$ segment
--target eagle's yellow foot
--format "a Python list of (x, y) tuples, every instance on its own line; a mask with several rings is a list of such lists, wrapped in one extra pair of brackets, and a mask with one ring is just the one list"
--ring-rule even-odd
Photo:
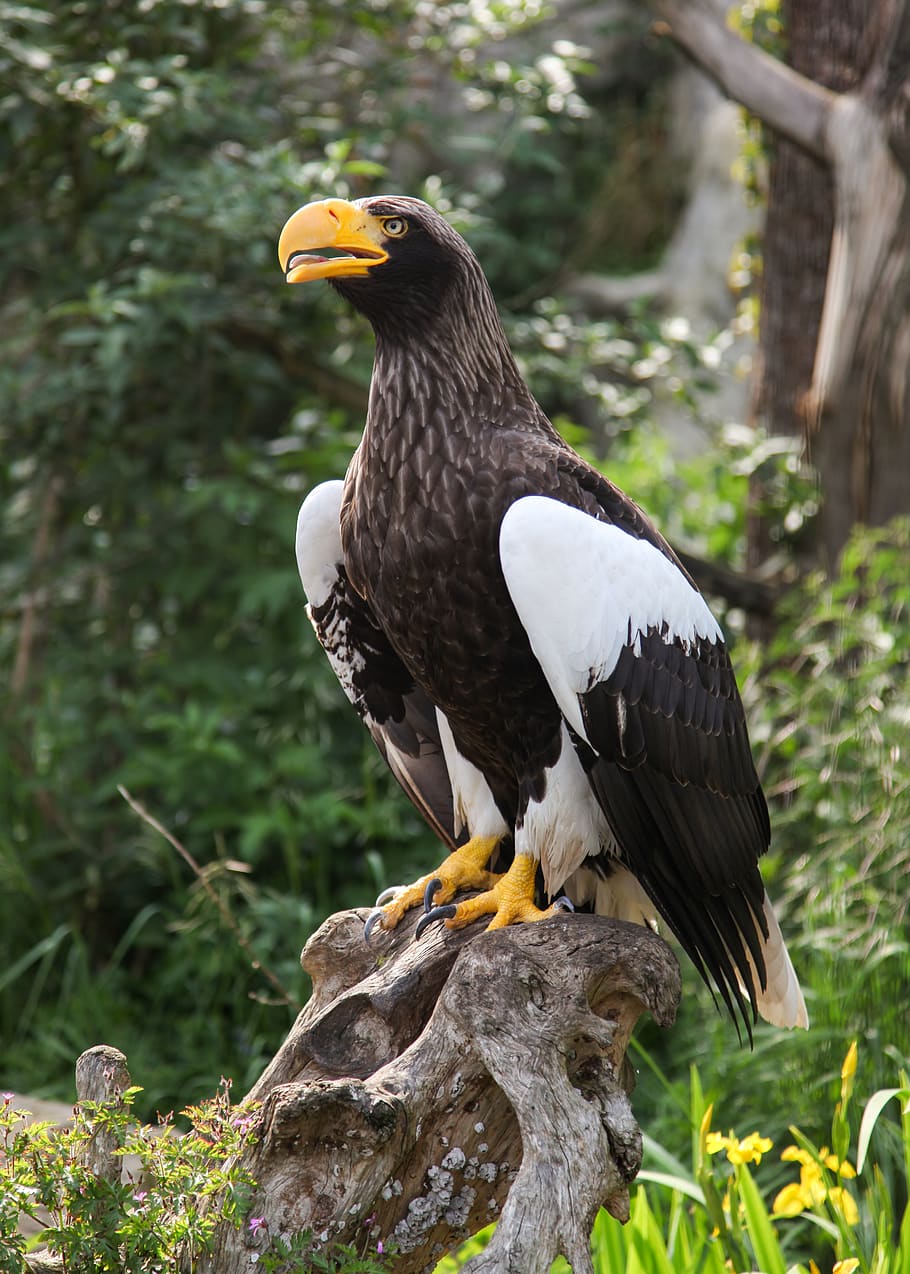
[(436, 906), (422, 917), (415, 931), (415, 938), (419, 938), (428, 925), (437, 920), (444, 920), (447, 928), (458, 928), (468, 925), (482, 916), (492, 914), (488, 929), (496, 929), (514, 923), (538, 921), (565, 910), (574, 910), (568, 898), (558, 898), (550, 908), (542, 910), (534, 902), (537, 860), (525, 854), (516, 854), (512, 864), (506, 873), (499, 877), (489, 890), (461, 903)]
[(368, 918), (364, 930), (367, 941), (376, 924), (387, 930), (394, 929), (409, 909), (423, 904), (428, 913), (434, 902), (445, 903), (460, 890), (486, 888), (494, 884), (499, 878), (497, 874), (486, 870), (486, 865), (501, 838), (495, 837), (474, 837), (450, 854), (435, 871), (400, 889), (385, 891), (377, 901), (378, 905), (388, 897), (392, 899), (374, 910)]

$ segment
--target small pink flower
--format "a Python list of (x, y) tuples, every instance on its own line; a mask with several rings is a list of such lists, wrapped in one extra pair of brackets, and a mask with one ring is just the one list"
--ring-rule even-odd
[(147, 1197), (147, 1191), (139, 1190), (132, 1196), (134, 1201), (141, 1204)]
[(0, 1096), (2, 1099), (5, 1106), (10, 1105), (14, 1098), (15, 1094), (9, 1091), (4, 1091)]
[(381, 1239), (377, 1242), (377, 1246), (376, 1250), (379, 1255), (382, 1255), (384, 1252), (384, 1246)]
[(249, 1229), (252, 1234), (258, 1234), (259, 1231), (267, 1228), (267, 1220), (263, 1217), (252, 1217), (248, 1222)]

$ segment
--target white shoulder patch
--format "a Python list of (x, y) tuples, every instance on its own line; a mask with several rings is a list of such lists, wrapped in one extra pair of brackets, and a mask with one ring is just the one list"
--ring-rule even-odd
[(303, 588), (310, 606), (317, 607), (323, 605), (328, 598), (338, 576), (338, 566), (343, 560), (339, 520), (343, 487), (343, 480), (332, 480), (321, 484), (308, 493), (298, 513), (295, 543), (298, 570)]
[(567, 721), (585, 738), (578, 696), (611, 675), (624, 644), (637, 648), (638, 640), (651, 628), (666, 626), (669, 640), (723, 639), (721, 630), (703, 598), (674, 563), (650, 543), (550, 497), (530, 496), (520, 499), (507, 510), (500, 529), (500, 559), (509, 594), (552, 691)]

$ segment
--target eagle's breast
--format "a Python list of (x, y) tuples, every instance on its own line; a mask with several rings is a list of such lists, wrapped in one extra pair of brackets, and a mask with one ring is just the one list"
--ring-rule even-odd
[[(369, 428), (347, 479), (342, 514), (342, 540), (347, 571), (355, 588), (369, 603), (403, 662), (447, 717), (461, 751), (486, 773), (525, 775), (550, 762), (559, 736), (560, 714), (508, 594), (499, 561), (498, 532), (507, 507), (543, 482), (542, 465), (534, 462), (503, 468), (500, 460), (495, 431), (472, 431), (429, 419), (421, 431)], [(388, 433), (399, 442), (410, 431), (411, 446), (388, 444)]]

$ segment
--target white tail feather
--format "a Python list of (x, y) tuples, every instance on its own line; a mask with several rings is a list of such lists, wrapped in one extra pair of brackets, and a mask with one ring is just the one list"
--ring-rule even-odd
[(778, 923), (766, 893), (764, 901), (764, 914), (768, 927), (769, 935), (763, 944), (763, 953), (766, 971), (766, 988), (761, 990), (758, 978), (754, 977), (755, 984), (758, 989), (757, 1010), (765, 1020), (775, 1026), (808, 1028), (809, 1020), (804, 998)]

